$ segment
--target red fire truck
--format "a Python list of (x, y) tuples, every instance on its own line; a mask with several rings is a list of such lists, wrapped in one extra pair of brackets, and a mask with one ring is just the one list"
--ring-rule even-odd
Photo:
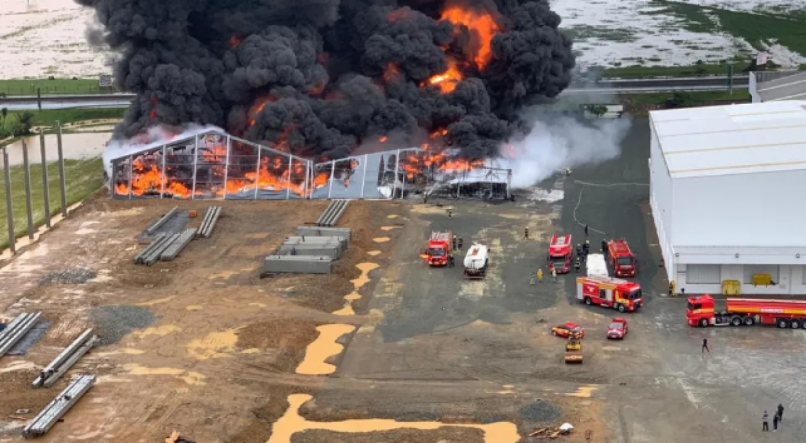
[(573, 256), (572, 247), (572, 238), (571, 234), (561, 235), (554, 234), (551, 239), (548, 252), (548, 268), (550, 273), (552, 269), (555, 269), (557, 274), (569, 273), (571, 269), (571, 265)]
[(451, 252), (452, 247), (451, 245), (453, 234), (449, 231), (432, 231), (428, 244), (428, 248), (420, 251), (420, 257), (424, 260), (431, 266), (446, 266), (448, 263), (448, 258)]
[(730, 298), (725, 301), (725, 311), (716, 311), (714, 299), (710, 295), (706, 295), (689, 297), (686, 310), (687, 323), (691, 326), (697, 326), (701, 327), (726, 325), (737, 326), (745, 325), (749, 326), (758, 323), (765, 325), (775, 325), (781, 328), (806, 328), (806, 301), (790, 300), (752, 299)]
[(630, 249), (626, 240), (622, 239), (615, 239), (608, 242), (608, 257), (616, 277), (632, 277), (636, 275), (636, 264), (635, 255)]
[(617, 309), (621, 312), (634, 311), (641, 307), (644, 303), (640, 285), (634, 282), (615, 278), (599, 276), (577, 277), (577, 299), (588, 305), (599, 305)]

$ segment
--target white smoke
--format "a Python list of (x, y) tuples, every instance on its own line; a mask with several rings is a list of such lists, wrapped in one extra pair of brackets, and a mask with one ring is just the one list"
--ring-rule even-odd
[(218, 127), (210, 125), (205, 126), (194, 124), (190, 124), (180, 128), (172, 128), (161, 126), (156, 126), (149, 128), (147, 132), (128, 140), (113, 140), (109, 142), (102, 156), (107, 179), (112, 177), (112, 160), (134, 154), (169, 143), (173, 140), (179, 140), (211, 131), (215, 131), (223, 134), (227, 134), (224, 130)]
[(549, 177), (556, 172), (582, 165), (610, 160), (620, 155), (622, 142), (631, 126), (630, 118), (592, 118), (588, 120), (566, 116), (549, 116), (539, 111), (533, 111), (529, 119), (535, 121), (532, 131), (521, 139), (511, 141), (502, 146), (498, 167), (512, 169), (512, 180), (511, 184), (513, 188), (523, 188), (532, 186)]

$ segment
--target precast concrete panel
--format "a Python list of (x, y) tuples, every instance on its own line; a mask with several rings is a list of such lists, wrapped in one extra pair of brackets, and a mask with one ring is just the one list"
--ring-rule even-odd
[(275, 273), (317, 274), (330, 274), (332, 271), (332, 258), (325, 256), (310, 256), (272, 255), (265, 258), (264, 265), (264, 272)]
[(351, 232), (350, 228), (329, 227), (305, 226), (301, 226), (296, 229), (296, 236), (331, 236), (344, 237), (349, 241), (351, 236)]

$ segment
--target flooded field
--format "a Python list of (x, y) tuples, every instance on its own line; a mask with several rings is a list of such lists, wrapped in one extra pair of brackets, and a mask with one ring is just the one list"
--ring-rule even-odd
[[(82, 159), (101, 156), (113, 133), (98, 132), (100, 133), (86, 133), (62, 134), (64, 159)], [(29, 159), (30, 163), (41, 163), (40, 136), (28, 137), (24, 139), (28, 146)], [(9, 145), (6, 149), (9, 153), (9, 164), (14, 165), (23, 165), (22, 140)], [(56, 161), (58, 157), (57, 136), (54, 134), (45, 136), (46, 156), (48, 162)]]
[(111, 53), (94, 48), (88, 44), (86, 36), (89, 26), (95, 22), (94, 11), (76, 4), (73, 0), (2, 0), (0, 4), (0, 40), (2, 47), (0, 54), (0, 79), (37, 78), (45, 78), (49, 76), (60, 78), (76, 77), (89, 78), (104, 74), (111, 74), (111, 68), (109, 64)]

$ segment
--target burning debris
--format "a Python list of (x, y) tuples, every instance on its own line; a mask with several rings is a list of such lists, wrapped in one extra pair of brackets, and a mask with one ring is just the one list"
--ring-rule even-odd
[[(138, 94), (116, 131), (116, 139), (131, 139), (158, 125), (181, 127), (189, 123), (217, 125), (235, 136), (316, 161), (345, 158), (367, 143), (386, 145), (386, 150), (420, 145), (435, 153), (452, 146), (463, 163), (496, 156), (501, 142), (529, 128), (516, 116), (521, 107), (558, 94), (569, 84), (574, 63), (570, 40), (557, 29), (561, 18), (551, 11), (547, 0), (300, 0), (292, 2), (256, 0), (75, 0), (96, 10), (104, 29), (105, 41), (124, 56), (114, 65), (118, 88)], [(276, 164), (274, 158), (267, 158), (258, 169), (249, 171), (255, 149), (233, 144), (229, 155), (243, 158), (244, 171), (231, 161), (229, 174), (224, 173), (221, 160), (223, 145), (212, 140), (205, 149), (205, 167), (196, 170), (212, 194), (276, 186), (300, 194), (305, 193), (303, 163)], [(181, 149), (171, 148), (164, 158), (143, 159), (130, 166), (138, 178), (116, 192), (140, 195), (156, 192), (185, 197), (199, 191), (187, 186), (188, 159)], [(328, 179), (315, 175), (311, 186)]]

